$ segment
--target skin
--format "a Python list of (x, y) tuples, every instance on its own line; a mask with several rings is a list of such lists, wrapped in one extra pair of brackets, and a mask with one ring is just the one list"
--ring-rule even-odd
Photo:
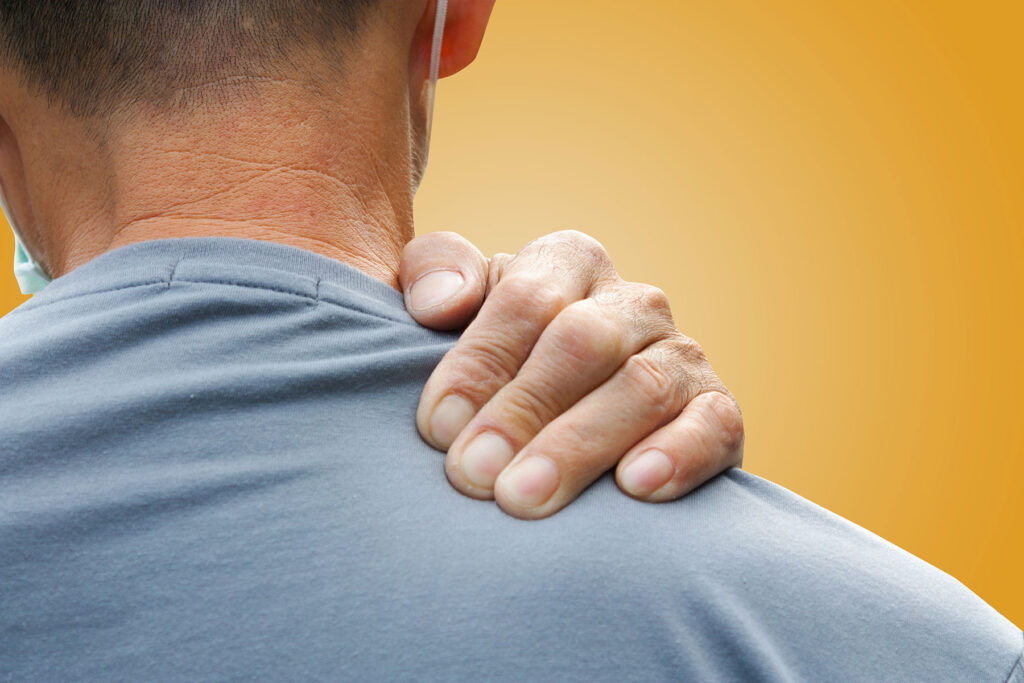
[[(665, 501), (679, 497), (742, 458), (743, 425), (737, 404), (710, 366), (699, 345), (676, 330), (664, 294), (654, 287), (621, 281), (601, 245), (579, 232), (556, 233), (531, 243), (515, 256), (499, 255), (489, 260), (464, 239), (446, 232), (413, 239), (412, 198), (422, 172), (426, 140), (426, 74), (433, 19), (433, 2), (384, 3), (348, 52), (344, 79), (313, 51), (295, 53), (290, 66), (195, 85), (174, 94), (182, 98), (209, 89), (216, 105), (168, 107), (136, 103), (103, 120), (78, 119), (26, 89), (18, 74), (5, 65), (0, 72), (0, 182), (28, 247), (55, 278), (111, 249), (151, 239), (214, 236), (265, 240), (302, 248), (342, 261), (404, 292), (410, 313), (421, 323), (441, 330), (469, 326), (426, 384), (415, 420), (425, 441), (446, 452), (446, 474), (455, 488), (475, 498), (494, 499), (506, 512), (528, 520), (549, 516), (574, 500), (594, 480), (613, 467), (622, 490), (642, 500)], [(480, 45), (494, 0), (450, 0), (440, 75), (451, 76), (472, 62)]]

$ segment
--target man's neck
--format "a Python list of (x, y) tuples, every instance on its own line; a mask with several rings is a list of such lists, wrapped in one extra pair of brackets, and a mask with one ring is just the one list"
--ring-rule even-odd
[(62, 222), (75, 228), (52, 258), (50, 267), (60, 275), (106, 251), (132, 243), (162, 238), (216, 236), (266, 240), (307, 249), (349, 264), (396, 287), (400, 250), (413, 235), (410, 137), (404, 103), (378, 102), (374, 110), (360, 113), (359, 102), (339, 102), (309, 93), (309, 83), (269, 79), (256, 83), (254, 95), (241, 97), (213, 114), (140, 115), (105, 138), (96, 161), (102, 182), (90, 184), (92, 196), (68, 196), (67, 204), (79, 206), (78, 215), (67, 214)]

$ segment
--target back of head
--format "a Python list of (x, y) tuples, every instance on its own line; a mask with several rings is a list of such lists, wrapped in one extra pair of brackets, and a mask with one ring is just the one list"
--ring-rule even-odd
[(218, 85), (234, 85), (253, 74), (272, 74), (287, 67), (297, 55), (315, 52), (340, 69), (344, 63), (344, 47), (355, 36), (379, 0), (1, 0), (0, 5), (0, 60), (22, 75), (28, 88), (78, 117), (102, 117), (133, 103), (150, 103), (160, 108), (203, 102), (223, 91)]

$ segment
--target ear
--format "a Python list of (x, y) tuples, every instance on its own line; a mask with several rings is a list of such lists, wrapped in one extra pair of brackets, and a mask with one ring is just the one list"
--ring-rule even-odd
[[(13, 215), (9, 218), (16, 221), (23, 240), (32, 240), (36, 232), (32, 214), (25, 169), (17, 138), (4, 116), (0, 113), (0, 187), (5, 197), (8, 209)], [(40, 259), (43, 251), (37, 243), (29, 245), (34, 257)], [(4, 218), (0, 218), (0, 226), (6, 227)]]
[[(480, 48), (490, 15), (496, 0), (448, 0), (439, 71), (439, 77), (443, 78), (454, 74), (462, 70), (474, 60)], [(429, 59), (437, 1), (430, 0), (417, 29), (416, 49), (420, 52), (423, 64), (429, 64)]]

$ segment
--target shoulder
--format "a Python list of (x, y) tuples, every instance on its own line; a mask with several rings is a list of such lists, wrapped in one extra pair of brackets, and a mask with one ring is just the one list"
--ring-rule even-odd
[(1021, 648), (1021, 632), (954, 578), (862, 528), (774, 484), (735, 469), (679, 502), (655, 506), (638, 503), (622, 496), (607, 477), (584, 499), (562, 512), (566, 534), (562, 557), (574, 568), (550, 575), (564, 595), (587, 591), (631, 616), (620, 623), (646, 624), (657, 631), (673, 633), (678, 648), (699, 659), (701, 648), (729, 655), (717, 658), (716, 666), (741, 667), (718, 671), (715, 675), (747, 677), (773, 671), (789, 677), (917, 680), (949, 678), (1004, 680)]

